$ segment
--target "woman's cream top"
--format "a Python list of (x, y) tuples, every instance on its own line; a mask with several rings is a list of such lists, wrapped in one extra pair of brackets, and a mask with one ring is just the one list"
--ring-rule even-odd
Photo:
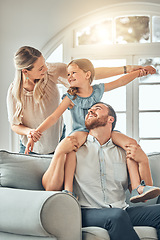
[[(57, 85), (58, 83), (65, 85), (67, 88), (67, 80), (62, 77), (67, 76), (66, 68), (66, 64), (60, 63), (47, 63), (48, 70), (46, 74), (42, 83), (42, 87), (44, 91), (44, 94), (42, 98), (39, 102), (35, 101), (33, 95), (33, 91), (28, 91), (24, 89), (23, 90), (24, 99), (22, 112), (20, 120), (15, 114), (16, 110), (17, 110), (16, 106), (17, 102), (12, 93), (13, 86), (12, 82), (8, 90), (7, 99), (8, 118), (10, 123), (16, 125), (22, 124), (32, 129), (36, 129), (58, 106), (60, 102), (60, 97)], [(63, 121), (62, 116), (54, 125), (44, 132), (39, 141), (34, 144), (33, 152), (41, 154), (45, 154), (52, 153), (55, 149), (60, 139), (62, 133), (63, 125)], [(23, 144), (26, 146), (28, 140), (26, 135), (21, 135), (20, 137)]]

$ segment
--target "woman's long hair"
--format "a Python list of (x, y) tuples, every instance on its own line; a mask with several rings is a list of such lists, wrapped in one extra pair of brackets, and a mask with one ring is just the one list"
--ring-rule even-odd
[[(40, 51), (32, 47), (27, 46), (23, 46), (17, 51), (14, 57), (15, 69), (16, 67), (15, 75), (12, 92), (14, 97), (17, 101), (17, 105), (16, 106), (17, 110), (15, 114), (19, 119), (20, 117), (23, 106), (23, 89), (22, 70), (24, 69), (28, 69), (26, 70), (31, 71), (34, 66), (34, 64), (37, 60), (42, 54)], [(35, 100), (39, 101), (43, 95), (43, 92), (41, 88), (41, 83), (43, 80), (43, 79), (39, 81), (34, 88), (33, 97), (34, 95)]]
[[(93, 65), (90, 60), (86, 59), (74, 59), (76, 60), (72, 60), (67, 66), (68, 67), (73, 64), (76, 64), (79, 68), (85, 72), (86, 72), (90, 71), (91, 73), (90, 80), (89, 78), (90, 84), (91, 84), (94, 78), (95, 74), (95, 70)], [(75, 96), (74, 99), (77, 97), (78, 88), (76, 87), (70, 87), (67, 92), (71, 95)]]

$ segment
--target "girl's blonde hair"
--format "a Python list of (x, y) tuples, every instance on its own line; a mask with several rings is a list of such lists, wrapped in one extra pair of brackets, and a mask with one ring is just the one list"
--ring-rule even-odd
[[(67, 69), (70, 65), (75, 64), (76, 64), (79, 68), (85, 72), (86, 72), (90, 71), (91, 73), (90, 80), (89, 78), (90, 84), (91, 84), (94, 78), (95, 74), (95, 70), (93, 65), (90, 60), (86, 59), (74, 59), (76, 60), (72, 60), (67, 66)], [(77, 95), (78, 89), (77, 87), (70, 87), (67, 92), (71, 95), (75, 96), (74, 99), (75, 99)]]
[[(14, 61), (16, 70), (15, 75), (12, 92), (14, 97), (17, 101), (17, 105), (16, 106), (17, 110), (15, 114), (19, 119), (20, 117), (23, 106), (23, 89), (22, 70), (24, 69), (28, 69), (26, 70), (31, 71), (34, 66), (34, 64), (37, 60), (42, 54), (40, 51), (32, 47), (27, 46), (23, 46), (17, 51), (14, 57)], [(38, 81), (34, 88), (33, 95), (36, 101), (38, 101), (42, 98), (43, 94), (43, 90), (41, 88), (41, 84), (43, 81), (43, 79), (42, 79)]]

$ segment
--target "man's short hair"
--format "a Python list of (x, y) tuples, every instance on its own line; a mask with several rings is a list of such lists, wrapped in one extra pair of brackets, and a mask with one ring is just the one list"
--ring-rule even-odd
[(114, 122), (112, 124), (112, 130), (114, 130), (116, 124), (117, 118), (115, 110), (112, 108), (113, 107), (108, 104), (103, 102), (98, 102), (92, 105), (93, 106), (96, 104), (102, 104), (108, 107), (109, 111), (108, 110), (108, 115), (114, 117)]

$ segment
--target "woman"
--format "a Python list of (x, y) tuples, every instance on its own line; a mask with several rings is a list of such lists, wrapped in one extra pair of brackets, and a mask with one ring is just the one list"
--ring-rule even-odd
[[(60, 99), (57, 83), (61, 83), (67, 87), (67, 68), (66, 64), (60, 63), (45, 63), (45, 59), (40, 51), (34, 48), (28, 46), (24, 46), (19, 49), (15, 55), (14, 59), (16, 71), (14, 80), (9, 87), (7, 97), (7, 105), (9, 121), (11, 125), (11, 129), (15, 132), (20, 135), (20, 152), (25, 153), (25, 147), (28, 141), (28, 137), (32, 137), (32, 134), (35, 133), (35, 129), (58, 107)], [(40, 140), (35, 145), (33, 151), (34, 153), (45, 154), (53, 153), (62, 135), (64, 125), (62, 117), (61, 117), (56, 124), (42, 134), (40, 132), (36, 133), (36, 140)], [(110, 68), (95, 68), (95, 79), (105, 78), (133, 71), (142, 67), (140, 66), (130, 66)], [(146, 67), (146, 71), (151, 70)]]

